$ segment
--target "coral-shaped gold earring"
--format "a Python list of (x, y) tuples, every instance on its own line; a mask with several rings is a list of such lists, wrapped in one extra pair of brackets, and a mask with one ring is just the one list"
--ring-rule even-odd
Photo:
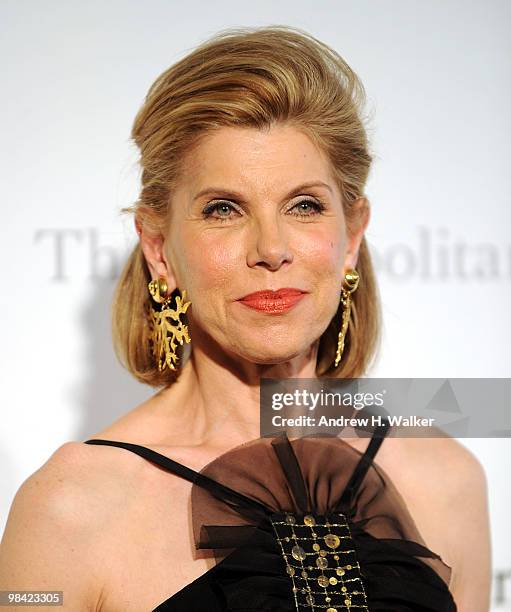
[(344, 347), (345, 338), (348, 327), (351, 309), (351, 305), (352, 299), (351, 294), (357, 289), (360, 278), (359, 273), (354, 269), (350, 269), (345, 274), (345, 280), (341, 292), (342, 315), (341, 328), (338, 337), (338, 344), (335, 362), (335, 368), (340, 363)]
[(182, 346), (184, 342), (190, 343), (188, 327), (180, 318), (180, 314), (185, 314), (191, 302), (186, 300), (186, 293), (184, 289), (181, 296), (176, 296), (176, 303), (174, 308), (169, 307), (173, 297), (167, 296), (168, 288), (166, 280), (161, 277), (156, 280), (152, 280), (148, 285), (148, 289), (153, 301), (162, 306), (156, 310), (151, 303), (149, 310), (150, 339), (154, 358), (158, 365), (158, 371), (162, 371), (167, 367), (172, 370), (177, 370), (178, 357), (177, 350), (178, 344)]

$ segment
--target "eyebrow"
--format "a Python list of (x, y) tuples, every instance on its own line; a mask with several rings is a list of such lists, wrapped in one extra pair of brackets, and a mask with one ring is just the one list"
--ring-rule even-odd
[[(194, 197), (194, 201), (205, 195), (218, 195), (221, 197), (226, 197), (243, 201), (244, 199), (243, 195), (238, 192), (218, 187), (209, 187), (202, 190)], [(322, 187), (333, 193), (332, 188), (327, 183), (320, 181), (316, 181), (312, 182), (308, 182), (300, 185), (293, 189), (286, 197), (288, 198), (298, 194), (304, 190), (313, 187)]]

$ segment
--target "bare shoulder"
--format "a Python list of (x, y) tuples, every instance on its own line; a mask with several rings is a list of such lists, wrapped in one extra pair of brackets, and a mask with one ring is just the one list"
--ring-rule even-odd
[(461, 521), (464, 525), (477, 510), (481, 513), (487, 503), (487, 483), (485, 469), (481, 462), (470, 449), (457, 439), (447, 436), (438, 430), (438, 437), (416, 437), (389, 439), (390, 453), (394, 444), (395, 473), (399, 471), (399, 477), (408, 489), (413, 489), (416, 497), (422, 501), (427, 499), (443, 512), (448, 523), (450, 532), (454, 533), (454, 521), (458, 526)]
[(479, 459), (460, 441), (444, 434), (436, 428), (432, 428), (432, 437), (410, 437), (402, 439), (402, 451), (409, 460), (413, 461), (414, 468), (424, 475), (432, 474), (428, 481), (432, 484), (436, 483), (438, 487), (442, 488), (447, 496), (453, 497), (460, 488), (465, 488), (467, 484), (485, 484), (485, 471)]
[(484, 467), (478, 458), (463, 444), (453, 439), (441, 439), (439, 446), (443, 460), (439, 461), (438, 469), (439, 480), (442, 468), (447, 474), (443, 477), (442, 488), (445, 501), (443, 518), (449, 527), (448, 539), (453, 560), (453, 574), (451, 582), (451, 589), (458, 608), (466, 612), (477, 612), (490, 609), (491, 581), (491, 544), (487, 477)]
[(115, 472), (121, 468), (113, 455), (109, 464), (88, 445), (77, 442), (66, 442), (57, 449), (42, 466), (26, 479), (18, 489), (12, 502), (0, 547), (0, 589), (30, 590), (34, 588), (65, 591), (64, 609), (100, 610), (102, 591), (101, 558), (101, 534), (108, 530), (108, 524), (113, 518), (112, 508), (119, 507), (111, 501), (113, 497), (119, 500), (137, 469), (136, 463), (130, 468), (123, 464), (125, 479), (115, 478)]
[(491, 575), (491, 553), (487, 479), (484, 467), (474, 453), (461, 442), (439, 432), (438, 437), (389, 439), (388, 453), (392, 459), (400, 490), (406, 493), (406, 500), (423, 536), (431, 549), (440, 554), (443, 559), (452, 569), (450, 589), (455, 598), (458, 608), (465, 612), (489, 610)]
[(69, 525), (76, 521), (76, 525), (86, 526), (90, 504), (83, 504), (84, 500), (93, 501), (94, 481), (97, 475), (87, 462), (87, 454), (80, 443), (74, 442), (67, 442), (58, 448), (41, 467), (28, 477), (21, 485), (17, 491), (12, 504), (10, 515), (29, 512), (31, 521), (42, 518), (60, 520)]
[(40, 509), (64, 519), (71, 524), (76, 521), (76, 525), (94, 527), (94, 523), (105, 517), (100, 510), (105, 507), (105, 497), (121, 495), (132, 479), (135, 479), (141, 467), (141, 462), (122, 456), (112, 447), (93, 447), (87, 444), (72, 441), (65, 443), (58, 447), (45, 463), (22, 484), (15, 497), (14, 503), (30, 499), (37, 502)]

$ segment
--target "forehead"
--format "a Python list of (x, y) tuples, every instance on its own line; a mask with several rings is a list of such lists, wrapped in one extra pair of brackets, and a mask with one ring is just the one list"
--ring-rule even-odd
[(324, 181), (334, 186), (330, 163), (327, 157), (313, 142), (307, 135), (292, 126), (279, 125), (263, 130), (253, 128), (223, 127), (204, 136), (199, 143), (187, 156), (184, 174), (181, 181), (183, 188), (197, 192), (212, 185), (250, 190), (254, 188), (262, 190), (285, 188), (301, 182)]

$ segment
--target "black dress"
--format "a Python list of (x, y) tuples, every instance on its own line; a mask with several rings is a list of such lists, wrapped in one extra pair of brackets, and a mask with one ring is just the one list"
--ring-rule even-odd
[(390, 426), (385, 423), (376, 427), (365, 453), (360, 453), (341, 438), (332, 436), (311, 436), (290, 440), (285, 434), (272, 438), (260, 438), (237, 447), (215, 459), (198, 472), (140, 445), (110, 440), (90, 439), (85, 443), (117, 446), (133, 452), (192, 483), (192, 517), (196, 549), (210, 549), (216, 560), (216, 565), (155, 608), (152, 612), (235, 612), (336, 612), (340, 611), (431, 612), (456, 612), (456, 606), (448, 587), (451, 569), (439, 556), (427, 548), (401, 496), (385, 472), (372, 460)]

